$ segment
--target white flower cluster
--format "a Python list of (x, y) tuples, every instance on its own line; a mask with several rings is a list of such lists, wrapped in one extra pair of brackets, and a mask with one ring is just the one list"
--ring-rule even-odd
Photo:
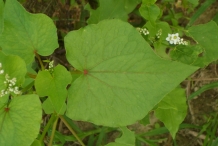
[(4, 73), (4, 70), (2, 68), (2, 63), (0, 63), (0, 75)]
[(54, 66), (54, 61), (52, 60), (49, 64), (49, 69), (52, 69)]
[(179, 44), (184, 45), (188, 45), (188, 42), (183, 40), (183, 38), (180, 38), (178, 33), (174, 33), (176, 34), (168, 34), (168, 37), (165, 39), (171, 44), (178, 44), (181, 45)]
[(149, 31), (145, 28), (139, 28), (138, 26), (137, 31), (138, 29), (139, 33), (146, 35), (150, 34), (149, 33)]
[[(5, 79), (4, 83), (6, 87), (6, 89), (1, 90), (0, 95), (0, 97), (4, 97), (2, 96), (12, 93), (17, 94), (21, 94), (21, 91), (20, 93), (18, 86), (17, 88), (16, 83), (17, 79), (15, 78), (10, 79), (9, 75), (7, 74), (5, 75)], [(2, 70), (2, 65), (0, 62), (0, 71), (2, 75), (4, 72), (3, 68)]]
[(49, 61), (49, 65), (48, 69), (44, 69), (48, 71), (52, 74), (54, 70), (54, 62), (53, 59), (50, 63)]
[(162, 34), (162, 29), (159, 29), (156, 35), (157, 38), (159, 39)]

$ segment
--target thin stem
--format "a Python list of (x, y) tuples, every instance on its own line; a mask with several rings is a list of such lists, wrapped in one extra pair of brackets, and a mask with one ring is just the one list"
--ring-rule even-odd
[(40, 57), (36, 52), (35, 55), (39, 62), (41, 67), (41, 70), (44, 70), (45, 68)]
[(82, 146), (86, 146), (85, 145), (80, 139), (74, 131), (67, 122), (64, 118), (63, 116), (59, 115), (59, 117), (67, 127), (78, 141)]
[(50, 118), (43, 131), (39, 139), (40, 142), (42, 143), (45, 136), (50, 126), (55, 119), (56, 117), (57, 116), (53, 113)]
[(32, 81), (32, 82), (28, 84), (25, 88), (22, 89), (22, 93), (24, 93), (30, 89), (34, 84), (34, 81)]
[(52, 146), (52, 144), (54, 137), (56, 129), (57, 123), (59, 118), (57, 117), (53, 125), (52, 131), (50, 139), (49, 144), (48, 146)]

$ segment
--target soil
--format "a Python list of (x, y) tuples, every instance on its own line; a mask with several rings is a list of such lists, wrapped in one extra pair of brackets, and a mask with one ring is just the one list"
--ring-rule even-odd
[[(70, 31), (75, 30), (82, 26), (86, 25), (84, 21), (88, 18), (88, 14), (83, 8), (81, 0), (76, 0), (78, 4), (74, 6), (70, 6), (70, 0), (65, 0), (65, 2), (61, 4), (60, 0), (27, 0), (23, 5), (28, 11), (32, 13), (43, 13), (47, 15), (53, 19), (56, 26), (57, 25), (60, 48), (58, 48), (52, 56), (55, 61), (69, 68), (69, 64), (65, 58), (65, 52), (63, 42), (63, 37)], [(203, 93), (187, 103), (189, 108), (188, 113), (183, 123), (187, 123), (197, 125), (204, 125), (207, 121), (210, 116), (218, 111), (218, 89), (212, 89)], [(218, 76), (217, 71), (218, 67), (216, 63), (212, 63), (208, 67), (199, 70), (194, 73), (191, 77), (192, 81), (185, 81), (181, 84), (186, 90), (187, 96), (200, 88), (204, 85), (218, 80)], [(178, 146), (202, 146), (207, 133), (199, 133), (201, 131), (194, 129), (184, 129), (179, 131), (176, 137), (176, 141)], [(218, 11), (218, 1), (217, 1), (199, 17), (195, 24), (202, 24), (207, 22), (211, 20)], [(130, 129), (134, 130), (137, 133), (145, 132), (149, 130), (154, 128), (156, 123), (163, 124), (154, 117), (150, 119), (152, 120), (151, 124), (147, 126), (144, 126), (138, 123), (130, 126)], [(153, 137), (156, 138), (164, 138), (164, 140), (159, 142), (159, 146), (173, 146), (173, 140), (169, 134), (165, 134), (159, 137)], [(75, 122), (82, 130), (87, 131), (94, 128), (93, 124), (88, 123), (84, 122)], [(59, 131), (65, 134), (70, 134), (69, 130), (60, 122)], [(108, 135), (108, 142), (113, 141), (120, 133), (114, 132)], [(142, 20), (131, 15), (129, 21), (133, 22), (135, 19), (139, 24)], [(64, 145), (69, 146), (75, 146), (79, 143), (69, 142)], [(93, 4), (93, 8), (97, 6)], [(201, 136), (197, 137), (198, 134)]]

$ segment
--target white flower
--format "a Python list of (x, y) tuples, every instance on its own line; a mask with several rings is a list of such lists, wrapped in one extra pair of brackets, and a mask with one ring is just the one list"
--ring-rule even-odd
[(179, 44), (184, 45), (188, 45), (188, 42), (183, 40), (183, 39), (182, 37), (179, 41)]
[(168, 34), (168, 37), (165, 39), (171, 44), (179, 44), (179, 42), (180, 38), (178, 33), (174, 33), (176, 34)]
[(0, 70), (0, 74), (3, 74), (4, 72), (4, 70)]
[(15, 87), (17, 80), (18, 79), (14, 78), (10, 79), (9, 75), (7, 74), (6, 73), (5, 78), (4, 84), (6, 84), (6, 89), (2, 90), (1, 89), (0, 97), (4, 96), (4, 95), (12, 93), (17, 94), (21, 94), (21, 92), (20, 92), (18, 87), (16, 85)]
[(2, 68), (2, 63), (0, 63), (0, 75), (4, 73), (4, 70)]
[(148, 35), (149, 33), (149, 31), (145, 28), (136, 28), (141, 34)]
[(54, 66), (54, 61), (52, 60), (49, 64), (49, 69), (53, 68)]

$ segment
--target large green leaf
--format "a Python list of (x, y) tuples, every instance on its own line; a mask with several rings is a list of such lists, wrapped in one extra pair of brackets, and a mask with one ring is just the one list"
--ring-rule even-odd
[(86, 10), (87, 8), (90, 12), (90, 18), (88, 19), (88, 23), (91, 24), (100, 22), (101, 20), (108, 19), (118, 18), (122, 20), (127, 21), (128, 17), (128, 14), (135, 8), (137, 4), (139, 4), (141, 0), (106, 0), (108, 1), (103, 0), (99, 0), (100, 6), (95, 10), (91, 9), (89, 5), (87, 5)]
[[(45, 104), (50, 107), (46, 107), (46, 111), (50, 112), (52, 107), (53, 111), (60, 114), (63, 114), (63, 108), (66, 106), (65, 101), (67, 97), (67, 88), (66, 90), (67, 85), (71, 83), (71, 76), (69, 72), (63, 66), (59, 65), (54, 68), (54, 72), (52, 74), (48, 71), (40, 71), (37, 76), (35, 80), (35, 87), (37, 92), (39, 96), (49, 96), (48, 99), (49, 101), (46, 100), (46, 102)], [(48, 105), (52, 104), (51, 107)]]
[(0, 100), (0, 145), (3, 146), (30, 146), (37, 136), (39, 132), (42, 115), (41, 103), (38, 96), (36, 95), (23, 95), (25, 96), (21, 96), (13, 98), (10, 103), (8, 107), (7, 104), (7, 100), (5, 103), (5, 100)]
[(207, 65), (213, 61), (217, 60), (218, 58), (218, 49), (217, 51), (218, 45), (217, 41), (218, 39), (218, 27), (216, 23), (212, 21), (206, 24), (203, 24), (191, 27), (190, 27), (188, 31), (189, 33), (193, 38), (203, 49), (203, 51), (202, 56), (199, 57), (193, 65), (194, 65), (198, 66), (203, 67)]
[(5, 75), (8, 74), (11, 79), (14, 78), (16, 78), (17, 81), (16, 82), (17, 85), (21, 85), (24, 82), (26, 73), (26, 65), (24, 61), (18, 56), (11, 55), (7, 55), (3, 54), (0, 50), (0, 63), (2, 64), (2, 68), (1, 66), (0, 70), (2, 69), (4, 70), (4, 74), (0, 74), (0, 91), (6, 88), (4, 83), (5, 79)]
[(116, 139), (115, 142), (110, 143), (105, 146), (135, 146), (135, 136), (134, 132), (130, 131), (128, 128), (124, 127), (121, 128), (122, 132), (122, 136), (121, 137)]
[(65, 45), (67, 52), (66, 56), (68, 60), (76, 69), (80, 70), (83, 74), (73, 82), (69, 90), (69, 95), (66, 115), (75, 120), (80, 120), (89, 121), (99, 125), (116, 126), (122, 126), (133, 123), (137, 120), (142, 119), (163, 97), (177, 86), (180, 82), (197, 69), (197, 67), (193, 67), (176, 62), (164, 60), (155, 55), (150, 46), (144, 40), (137, 30), (127, 23), (116, 19), (112, 20), (105, 20), (96, 25), (90, 25), (77, 31), (70, 32), (65, 38)]
[(180, 124), (181, 124), (185, 117), (187, 113), (187, 108), (186, 101), (185, 90), (181, 88), (177, 88), (175, 89), (163, 98), (163, 100), (157, 105), (157, 109), (155, 109), (155, 114), (158, 119), (163, 122), (166, 127), (170, 132), (173, 138), (175, 138), (175, 135), (178, 130)]
[(0, 0), (0, 34), (1, 34), (3, 30), (4, 20), (2, 19), (4, 19), (3, 15), (4, 9), (4, 4), (3, 0)]
[(4, 16), (4, 30), (1, 37), (0, 38), (0, 45), (5, 53), (18, 55), (24, 59), (27, 64), (28, 62), (28, 64), (32, 62), (34, 58), (34, 53), (37, 53), (44, 56), (50, 55), (58, 46), (56, 30), (56, 28), (53, 22), (50, 18), (43, 14), (31, 14), (26, 11), (20, 4), (20, 3), (15, 0), (7, 0), (5, 5)]

